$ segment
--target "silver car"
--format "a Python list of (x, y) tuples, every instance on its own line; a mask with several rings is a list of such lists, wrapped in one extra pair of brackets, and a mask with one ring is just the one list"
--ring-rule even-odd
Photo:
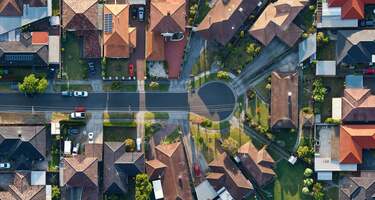
[(0, 169), (10, 169), (11, 166), (10, 163), (0, 163)]

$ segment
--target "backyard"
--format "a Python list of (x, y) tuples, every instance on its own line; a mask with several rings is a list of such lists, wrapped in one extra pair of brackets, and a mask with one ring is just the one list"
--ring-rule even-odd
[(264, 128), (268, 129), (269, 127), (269, 120), (270, 116), (269, 109), (269, 105), (262, 101), (256, 94), (255, 97), (249, 100), (248, 103), (248, 107), (246, 111), (246, 113), (248, 117), (249, 123), (252, 124), (254, 123), (263, 127)]
[(343, 78), (336, 77), (334, 78), (322, 78), (323, 84), (327, 89), (327, 93), (325, 96), (324, 101), (320, 106), (318, 109), (320, 110), (322, 120), (326, 119), (327, 117), (331, 117), (332, 107), (332, 98), (335, 97), (341, 97), (343, 96), (343, 92), (345, 88), (345, 79)]
[(62, 65), (63, 71), (66, 75), (68, 77), (62, 77), (71, 80), (76, 80), (87, 79), (88, 73), (88, 68), (87, 63), (85, 60), (81, 59), (81, 48), (80, 43), (81, 45), (81, 40), (76, 37), (74, 33), (70, 32), (66, 32), (64, 37), (63, 35), (62, 44), (62, 56), (63, 54)]
[(330, 41), (326, 44), (319, 44), (318, 42), (317, 51), (317, 60), (335, 60), (336, 58), (336, 41), (334, 40), (328, 40)]

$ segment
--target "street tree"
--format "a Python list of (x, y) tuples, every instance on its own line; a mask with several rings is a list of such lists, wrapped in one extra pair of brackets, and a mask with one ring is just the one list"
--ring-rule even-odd
[(18, 84), (18, 87), (20, 91), (26, 93), (24, 94), (29, 94), (42, 93), (46, 91), (48, 85), (48, 81), (44, 78), (35, 78), (37, 77), (33, 74), (31, 74), (25, 77), (24, 78), (23, 82)]
[(129, 152), (133, 152), (135, 149), (135, 143), (133, 139), (129, 138), (127, 138), (124, 142), (126, 151)]
[(231, 155), (235, 155), (239, 147), (239, 145), (237, 141), (230, 137), (226, 139), (225, 139), (222, 144), (222, 148), (226, 151), (230, 153)]
[(59, 186), (55, 185), (53, 185), (52, 188), (52, 200), (60, 200), (61, 196), (60, 198), (60, 190)]
[(135, 191), (135, 199), (140, 200), (149, 200), (150, 193), (152, 192), (152, 186), (147, 175), (148, 174), (141, 173), (143, 174), (139, 174), (136, 176)]
[(159, 88), (159, 86), (160, 86), (158, 82), (152, 81), (151, 83), (150, 81), (149, 87), (154, 90)]
[(229, 73), (225, 71), (219, 71), (217, 74), (217, 78), (223, 80), (229, 80), (230, 78)]

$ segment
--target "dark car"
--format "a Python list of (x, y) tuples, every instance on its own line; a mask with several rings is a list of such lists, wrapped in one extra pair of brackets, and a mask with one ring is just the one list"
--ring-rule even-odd
[(73, 96), (73, 91), (62, 91), (61, 94), (63, 96)]
[(131, 10), (131, 16), (133, 20), (136, 20), (138, 16), (138, 12), (136, 7), (133, 7)]
[(375, 21), (371, 19), (367, 19), (363, 20), (360, 20), (359, 25), (362, 27), (370, 27), (375, 26)]
[(92, 74), (95, 74), (95, 66), (93, 62), (89, 62), (88, 65), (89, 72)]
[(80, 133), (79, 128), (71, 127), (68, 129), (68, 133), (72, 135), (78, 135)]

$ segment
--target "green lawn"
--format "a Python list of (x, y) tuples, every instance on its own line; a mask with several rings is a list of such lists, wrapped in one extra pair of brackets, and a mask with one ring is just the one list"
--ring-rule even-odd
[(270, 115), (269, 110), (269, 106), (257, 97), (256, 97), (253, 99), (249, 100), (248, 104), (249, 106), (246, 112), (249, 117), (250, 121), (252, 120), (263, 127), (269, 128), (269, 119)]
[(328, 44), (320, 45), (317, 46), (317, 60), (335, 60), (336, 58), (335, 51), (336, 53), (336, 42), (334, 40), (330, 40)]
[(264, 79), (255, 86), (255, 87), (260, 94), (262, 96), (267, 99), (270, 99), (271, 94), (271, 90), (266, 88), (266, 87), (268, 83), (268, 77)]
[(128, 84), (125, 82), (114, 82), (110, 83), (106, 82), (103, 85), (103, 90), (107, 92), (113, 91), (116, 92), (133, 92), (137, 91), (137, 85), (133, 84)]
[(1, 80), (6, 81), (15, 81), (19, 82), (23, 81), (24, 77), (31, 74), (35, 74), (37, 78), (46, 77), (47, 72), (47, 68), (37, 68), (33, 69), (32, 67), (12, 67), (14, 68), (9, 68), (6, 70), (0, 68), (2, 72), (2, 76)]
[(59, 140), (59, 136), (53, 135), (55, 136), (50, 136), (52, 137), (51, 142), (51, 153), (50, 151), (51, 158), (48, 163), (48, 170), (51, 171), (58, 171), (60, 158), (60, 151), (58, 147)]
[(135, 140), (137, 137), (137, 132), (136, 128), (130, 127), (112, 126), (104, 126), (104, 141), (115, 141), (122, 142), (126, 140), (124, 139), (130, 138)]
[(330, 200), (335, 200), (339, 199), (339, 188), (337, 187), (332, 187), (328, 189), (325, 193), (326, 195), (325, 199)]
[(178, 128), (177, 128), (163, 140), (163, 143), (167, 144), (171, 144), (177, 141), (180, 137), (180, 133)]
[(165, 120), (169, 119), (169, 114), (165, 112), (146, 112), (144, 116), (145, 120), (152, 120), (154, 119)]
[(271, 184), (264, 188), (266, 195), (272, 195), (274, 200), (298, 200), (311, 199), (309, 196), (303, 195), (301, 191), (303, 186), (303, 181), (304, 177), (303, 173), (305, 168), (302, 163), (298, 162), (294, 165), (289, 164), (286, 160), (282, 160), (276, 164), (275, 171), (277, 175), (276, 180)]
[(201, 54), (197, 63), (193, 65), (192, 72), (191, 74), (195, 76), (203, 72), (211, 70), (210, 69), (210, 64), (208, 60), (207, 53), (207, 49), (205, 49)]
[(275, 139), (274, 141), (276, 142), (289, 151), (292, 151), (297, 139), (297, 133), (296, 131), (292, 131), (288, 129), (284, 129), (286, 130), (281, 130), (278, 132), (273, 132), (272, 134), (274, 135)]
[[(128, 67), (129, 63), (128, 59), (110, 59), (108, 58), (107, 57), (105, 66), (103, 70), (105, 74), (106, 77), (111, 76), (112, 78), (116, 77), (116, 76), (120, 78), (124, 76), (126, 78), (128, 78), (129, 74)], [(137, 70), (134, 67), (134, 74), (136, 74), (135, 70)]]
[(119, 113), (113, 112), (109, 112), (111, 113), (106, 112), (104, 114), (103, 112), (103, 117), (105, 121), (116, 120), (120, 120), (135, 119), (135, 115), (134, 113), (124, 112), (117, 112)]
[(87, 79), (88, 73), (88, 68), (87, 63), (85, 60), (81, 59), (80, 51), (81, 51), (80, 43), (81, 41), (77, 38), (76, 38), (74, 33), (70, 32), (66, 32), (66, 38), (62, 40), (62, 48), (63, 48), (62, 52), (63, 56), (62, 61), (63, 70), (66, 74), (67, 72), (68, 79), (72, 80), (76, 80)]
[(52, 15), (54, 16), (58, 16), (60, 15), (60, 11), (59, 0), (52, 0)]
[(69, 84), (69, 89), (67, 84), (55, 84), (53, 87), (55, 92), (59, 92), (69, 90), (73, 90), (88, 91), (92, 91), (92, 86), (89, 84), (82, 84), (78, 85), (74, 84)]
[(221, 138), (221, 134), (217, 132), (212, 133), (200, 130), (199, 130), (197, 125), (192, 125), (190, 129), (194, 140), (194, 142), (198, 151), (202, 153), (208, 163), (214, 160), (217, 156), (219, 152), (218, 152), (215, 141)]

